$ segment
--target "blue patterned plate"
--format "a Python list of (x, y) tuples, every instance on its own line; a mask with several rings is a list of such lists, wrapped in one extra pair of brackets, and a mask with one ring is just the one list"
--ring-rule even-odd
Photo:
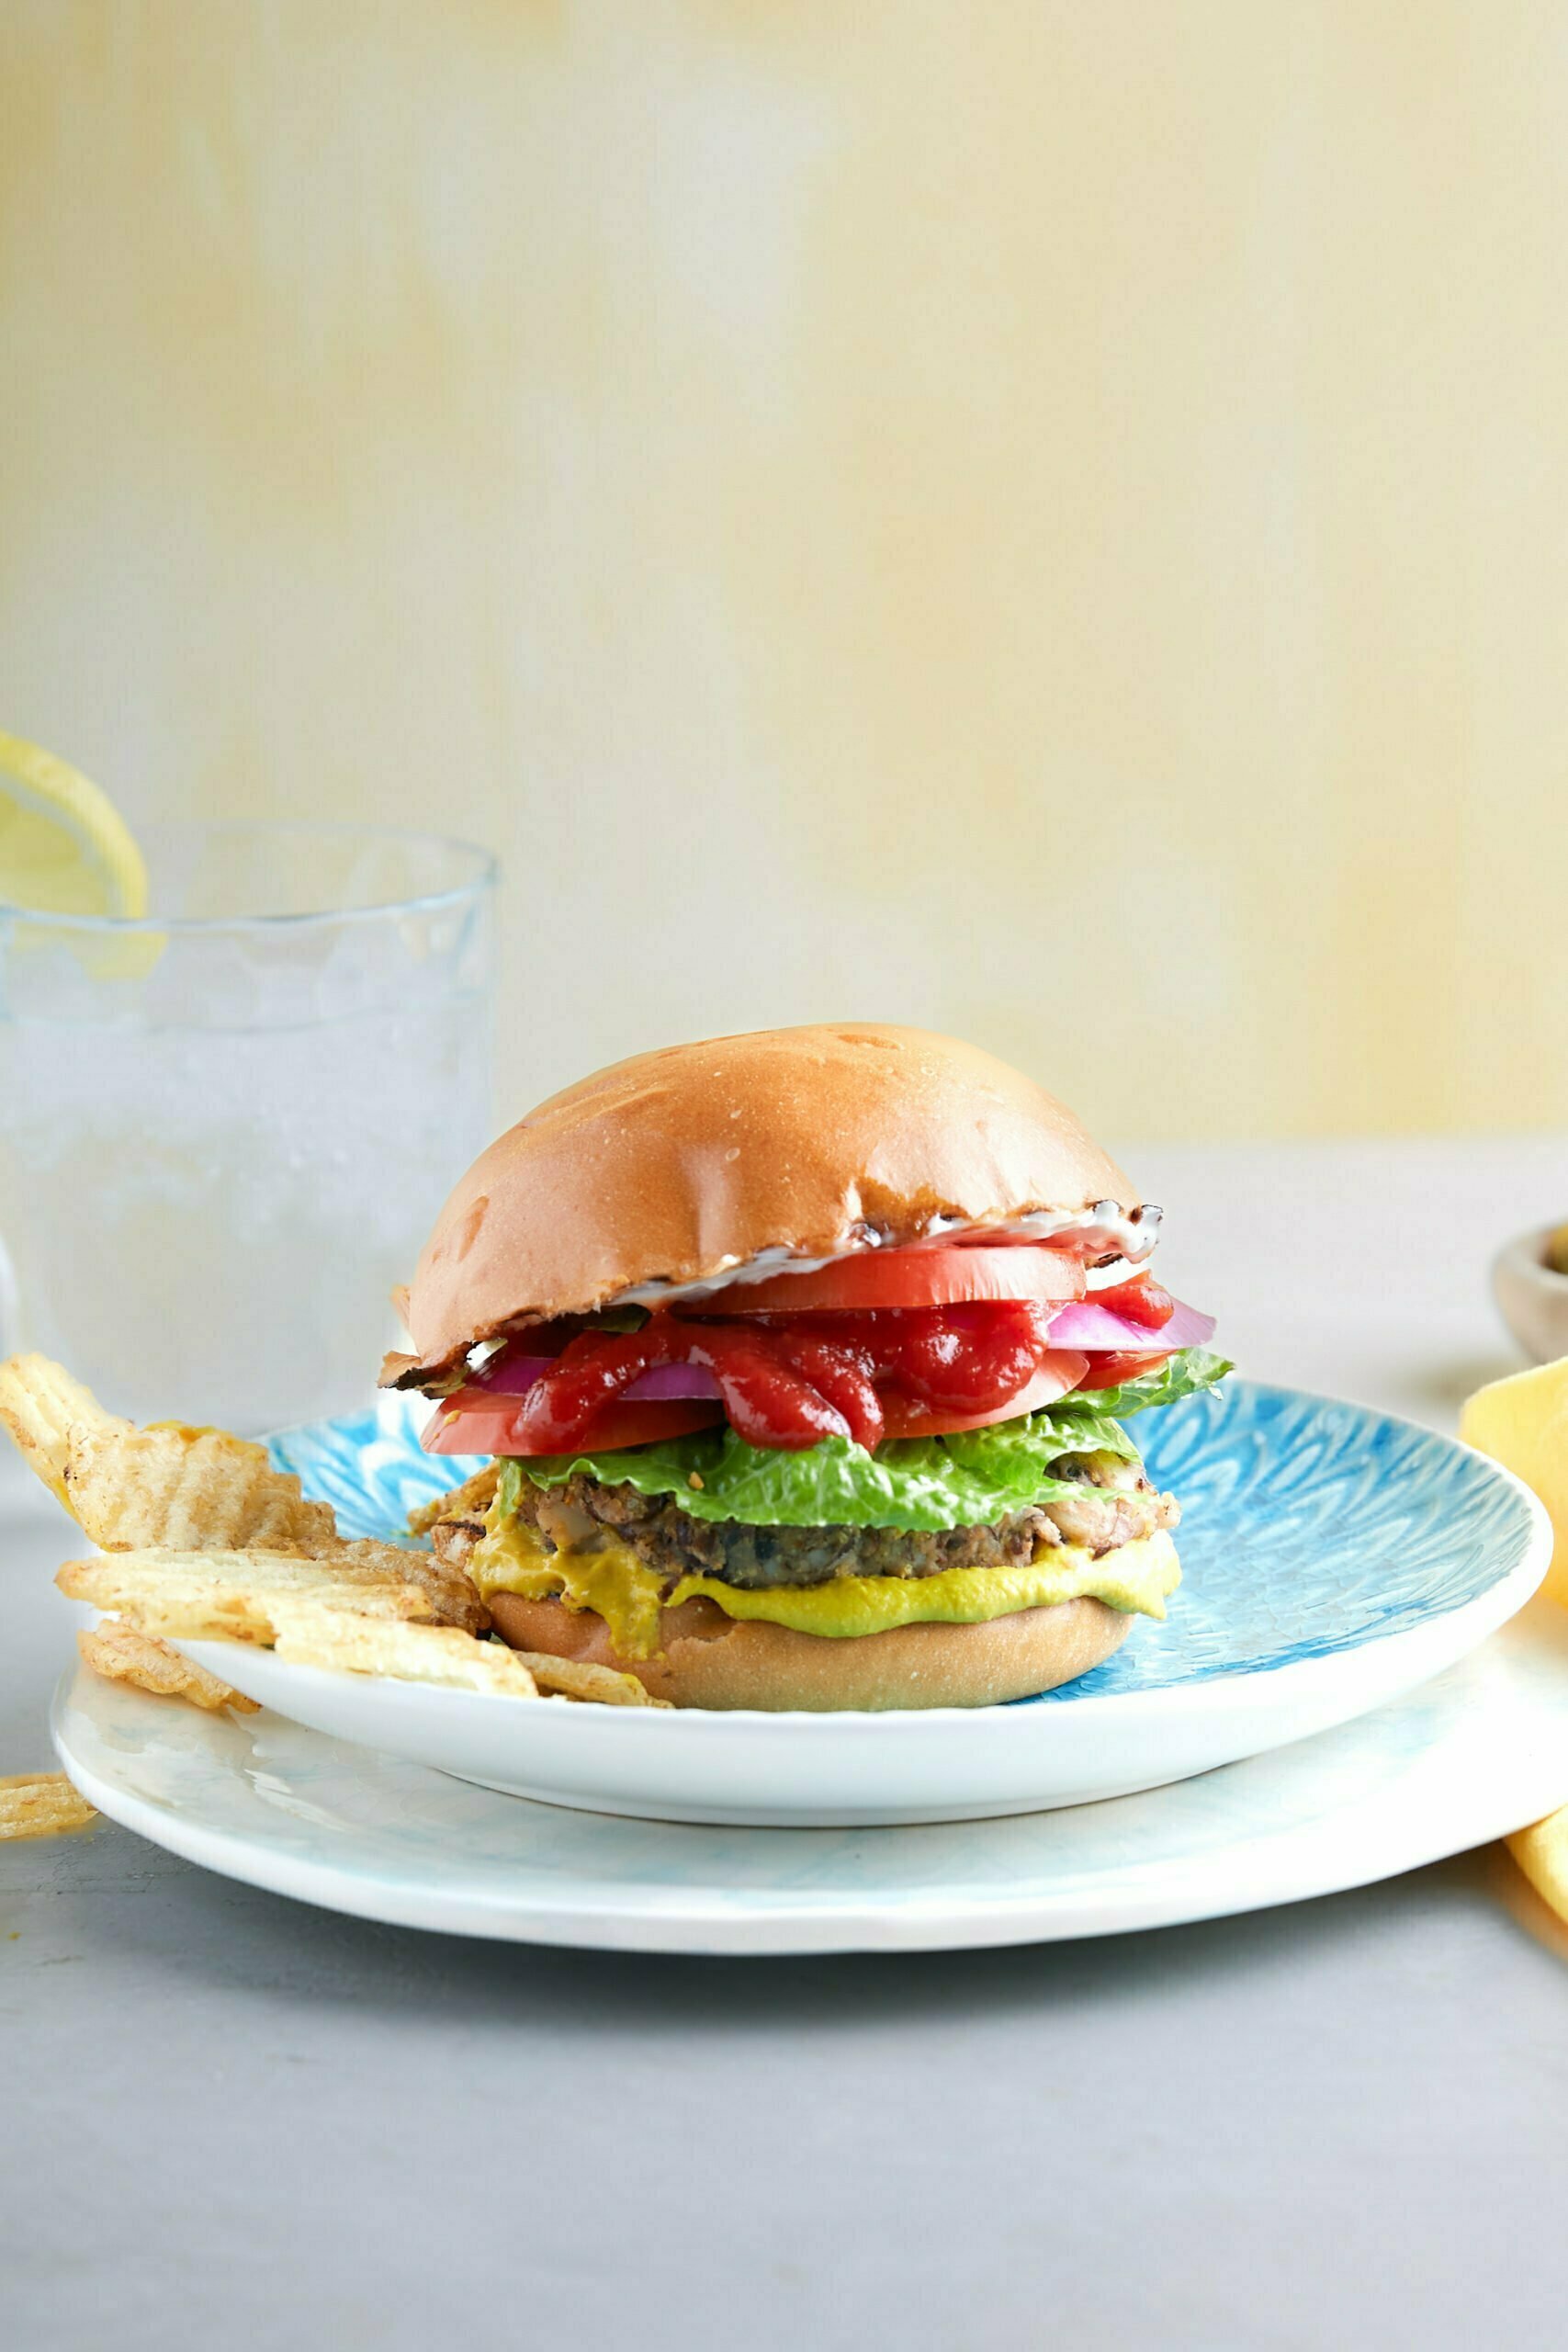
[[(189, 1645), (192, 1654), (277, 1713), (321, 1732), (510, 1792), (588, 1809), (667, 1819), (810, 1826), (953, 1819), (1049, 1808), (1155, 1787), (1342, 1724), (1442, 1671), (1522, 1608), (1544, 1574), (1551, 1536), (1541, 1507), (1510, 1474), (1451, 1440), (1349, 1403), (1233, 1380), (1220, 1391), (1140, 1418), (1151, 1476), (1181, 1498), (1183, 1582), (1162, 1625), (1140, 1618), (1122, 1649), (1101, 1668), (1045, 1698), (992, 1709), (839, 1715), (667, 1713), (547, 1705), (284, 1664), (269, 1653), (230, 1645)], [(424, 1406), (385, 1396), (365, 1414), (288, 1430), (270, 1442), (275, 1462), (299, 1473), (306, 1492), (332, 1502), (345, 1534), (395, 1537), (410, 1511), (479, 1465), (424, 1455), (417, 1442)]]

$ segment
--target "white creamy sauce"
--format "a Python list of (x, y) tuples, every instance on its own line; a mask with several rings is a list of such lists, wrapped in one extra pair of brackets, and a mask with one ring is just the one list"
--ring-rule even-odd
[[(1149, 1203), (1127, 1212), (1109, 1200), (1076, 1210), (1040, 1210), (1013, 1220), (990, 1224), (937, 1217), (931, 1222), (926, 1238), (950, 1239), (956, 1236), (983, 1234), (1003, 1239), (1044, 1240), (1069, 1234), (1089, 1244), (1096, 1255), (1114, 1255), (1114, 1265), (1086, 1271), (1089, 1288), (1105, 1287), (1126, 1278), (1127, 1266), (1148, 1260), (1157, 1241), (1162, 1210)], [(870, 1233), (862, 1248), (817, 1258), (793, 1255), (784, 1245), (771, 1246), (745, 1261), (733, 1261), (702, 1281), (676, 1283), (660, 1278), (630, 1287), (605, 1303), (609, 1306), (656, 1306), (678, 1300), (705, 1299), (733, 1286), (767, 1280), (782, 1273), (812, 1273), (843, 1259), (883, 1245)]]

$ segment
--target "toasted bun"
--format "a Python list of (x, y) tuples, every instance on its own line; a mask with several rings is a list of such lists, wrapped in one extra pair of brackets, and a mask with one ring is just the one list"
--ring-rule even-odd
[(406, 1305), (415, 1355), (389, 1361), (388, 1375), (408, 1385), (443, 1374), (475, 1342), (549, 1317), (585, 1313), (643, 1283), (703, 1282), (772, 1249), (816, 1259), (922, 1239), (942, 1222), (1000, 1223), (1040, 1210), (1080, 1210), (1106, 1201), (1130, 1210), (1138, 1199), (1128, 1180), (1063, 1105), (1021, 1074), (976, 1047), (918, 1030), (853, 1024), (768, 1031), (667, 1048), (615, 1065), (547, 1101), (489, 1147), (450, 1195), (423, 1252)]
[(680, 1706), (718, 1710), (805, 1711), (894, 1710), (991, 1705), (1051, 1689), (1082, 1675), (1111, 1655), (1126, 1636), (1132, 1620), (1096, 1599), (1079, 1598), (972, 1624), (917, 1623), (865, 1636), (829, 1639), (759, 1621), (733, 1622), (711, 1601), (698, 1598), (664, 1615), (662, 1654), (645, 1661), (630, 1661), (615, 1651), (604, 1619), (553, 1600), (526, 1600), (502, 1590), (488, 1602), (496, 1629), (513, 1647), (602, 1663), (636, 1675), (653, 1695)]

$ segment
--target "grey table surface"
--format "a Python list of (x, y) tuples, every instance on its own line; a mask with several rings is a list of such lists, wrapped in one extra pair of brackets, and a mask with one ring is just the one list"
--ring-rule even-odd
[[(1568, 1939), (1495, 1847), (1343, 1896), (1176, 1930), (1012, 1951), (769, 1962), (637, 1958), (471, 1943), (344, 1919), (203, 1873), (106, 1823), (82, 1838), (0, 1846), (0, 2339), (22, 2352), (152, 2347), (622, 2346), (1032, 2347), (1061, 2336), (1094, 2346), (1558, 2346), (1568, 2324)], [(1487, 1305), (1484, 1261), (1506, 1233), (1568, 1207), (1568, 1146), (1535, 1139), (1141, 1152), (1134, 1165), (1172, 1212), (1165, 1263), (1183, 1292), (1214, 1307), (1242, 1367), (1450, 1424), (1467, 1388), (1515, 1363)], [(0, 1472), (0, 1773), (45, 1765), (47, 1698), (71, 1647), (48, 1577), (69, 1541), (63, 1521), (6, 1463)]]

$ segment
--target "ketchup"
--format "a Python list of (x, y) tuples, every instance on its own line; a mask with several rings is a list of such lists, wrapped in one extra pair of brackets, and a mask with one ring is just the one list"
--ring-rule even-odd
[(1177, 1305), (1171, 1294), (1145, 1276), (1135, 1277), (1115, 1286), (1096, 1291), (1091, 1295), (1091, 1303), (1154, 1331), (1163, 1328), (1170, 1319)]
[(595, 1419), (643, 1374), (671, 1363), (690, 1363), (710, 1371), (718, 1386), (728, 1420), (745, 1441), (758, 1447), (802, 1451), (829, 1435), (848, 1435), (869, 1451), (880, 1442), (886, 1426), (878, 1385), (894, 1385), (933, 1409), (977, 1414), (999, 1408), (1029, 1385), (1048, 1348), (1052, 1309), (1032, 1302), (1006, 1301), (888, 1310), (826, 1310), (761, 1320), (712, 1319), (660, 1312), (637, 1334), (583, 1333), (569, 1341), (555, 1366), (528, 1390), (519, 1429), (532, 1453), (567, 1453), (590, 1443)]

